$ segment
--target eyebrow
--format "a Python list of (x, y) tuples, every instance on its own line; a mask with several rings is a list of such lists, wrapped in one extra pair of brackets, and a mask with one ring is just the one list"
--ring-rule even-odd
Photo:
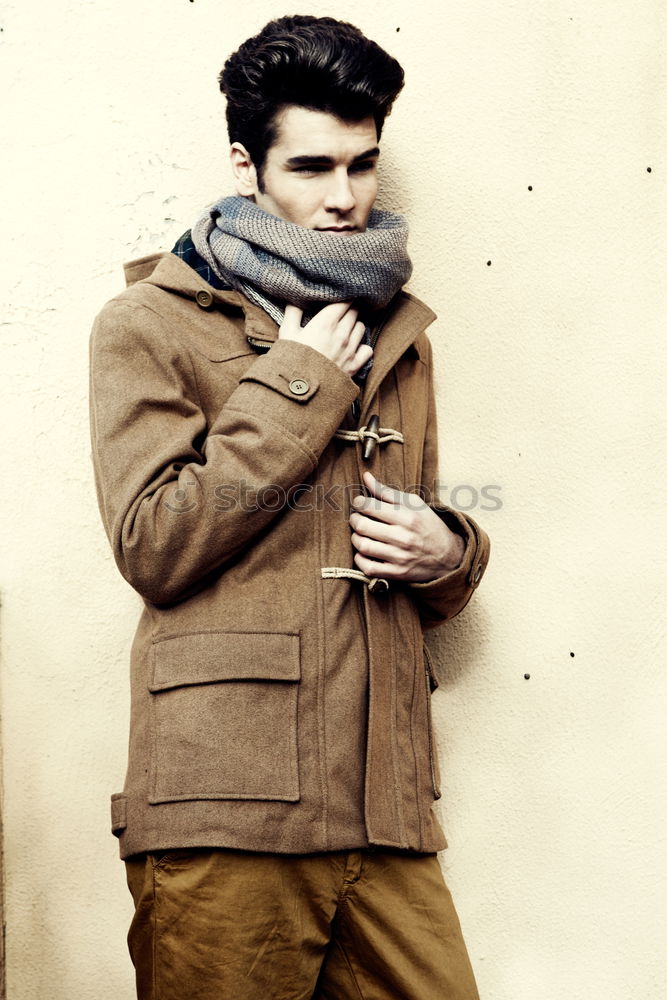
[[(286, 166), (304, 166), (320, 164), (333, 165), (334, 158), (324, 155), (302, 155), (289, 158), (286, 162)], [(375, 157), (379, 156), (380, 150), (378, 146), (356, 155), (351, 162), (355, 163)]]

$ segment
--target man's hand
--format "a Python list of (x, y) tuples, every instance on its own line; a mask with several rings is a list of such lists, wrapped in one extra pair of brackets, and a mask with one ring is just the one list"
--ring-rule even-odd
[(368, 577), (379, 577), (406, 582), (424, 582), (435, 579), (455, 568), (460, 563), (464, 550), (464, 540), (448, 528), (437, 514), (416, 494), (402, 492), (384, 485), (367, 470), (362, 477), (371, 497), (358, 496), (351, 502), (355, 509), (349, 519), (352, 530), (352, 541), (357, 551), (354, 558), (359, 569)]
[(300, 326), (304, 310), (292, 305), (286, 305), (284, 320), (279, 329), (279, 339), (288, 339), (309, 345), (333, 361), (347, 374), (352, 376), (369, 360), (373, 353), (372, 348), (368, 345), (361, 344), (365, 328), (364, 324), (358, 320), (358, 313), (349, 302), (330, 304), (321, 309), (304, 327)]

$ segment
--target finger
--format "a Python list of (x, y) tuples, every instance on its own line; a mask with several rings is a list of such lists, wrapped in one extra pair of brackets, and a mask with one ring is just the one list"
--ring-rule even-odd
[(303, 310), (296, 306), (291, 304), (286, 304), (283, 321), (279, 329), (279, 338), (282, 333), (294, 331), (300, 329), (303, 315)]
[(360, 344), (366, 332), (366, 325), (361, 321), (357, 321), (352, 330), (350, 336), (350, 344), (355, 350)]
[(390, 505), (391, 509), (395, 510), (403, 505), (403, 499), (406, 494), (383, 483), (374, 476), (370, 471), (366, 470), (362, 475), (363, 483), (369, 492), (369, 497), (357, 496), (352, 502), (355, 507), (363, 512), (382, 519), (387, 519), (388, 511), (383, 509), (383, 505)]
[(401, 504), (403, 499), (403, 495), (401, 491), (390, 487), (384, 484), (379, 480), (367, 469), (363, 475), (364, 482), (370, 493), (379, 499), (388, 503), (397, 504)]
[(357, 566), (364, 574), (370, 578), (382, 577), (388, 579), (397, 579), (402, 575), (402, 571), (396, 567), (388, 563), (379, 562), (369, 559), (357, 552), (354, 556), (354, 561)]
[(368, 344), (361, 344), (357, 349), (355, 353), (355, 360), (361, 360), (361, 366), (371, 359), (374, 353), (372, 347)]
[(358, 321), (358, 311), (354, 308), (349, 308), (335, 324), (335, 329), (343, 344), (350, 343), (355, 334), (356, 328)]
[(403, 549), (410, 546), (410, 536), (403, 526), (383, 522), (355, 511), (349, 516), (349, 522), (353, 532), (360, 536), (362, 536)]
[(397, 566), (403, 565), (407, 555), (402, 551), (387, 543), (362, 536), (356, 533), (352, 533), (351, 538), (354, 546), (358, 553), (369, 559)]
[(357, 310), (353, 308), (351, 301), (329, 303), (325, 306), (314, 315), (321, 316), (326, 313), (328, 319), (332, 320), (334, 324), (339, 322), (350, 312), (356, 315)]
[(368, 345), (360, 345), (356, 350), (353, 356), (343, 366), (343, 370), (349, 375), (354, 375), (369, 361), (373, 354), (372, 348)]
[(393, 525), (405, 524), (409, 515), (400, 504), (381, 501), (374, 497), (366, 497), (360, 496), (353, 498), (352, 503), (354, 510), (365, 516)]

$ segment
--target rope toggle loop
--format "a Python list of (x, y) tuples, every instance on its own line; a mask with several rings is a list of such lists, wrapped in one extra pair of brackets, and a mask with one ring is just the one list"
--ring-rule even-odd
[(338, 429), (333, 436), (347, 442), (361, 442), (363, 446), (363, 458), (366, 462), (371, 458), (376, 446), (392, 441), (404, 444), (404, 438), (402, 433), (391, 428), (384, 428), (379, 426), (379, 419), (378, 415), (372, 415), (367, 425), (364, 425), (356, 430)]
[(321, 577), (324, 579), (341, 579), (346, 578), (360, 581), (366, 584), (370, 592), (381, 594), (386, 593), (389, 589), (389, 582), (383, 578), (370, 578), (359, 570), (343, 567), (321, 567)]

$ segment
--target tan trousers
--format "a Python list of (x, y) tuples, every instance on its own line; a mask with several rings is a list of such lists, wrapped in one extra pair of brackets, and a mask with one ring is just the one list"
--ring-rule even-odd
[(126, 861), (128, 881), (137, 909), (127, 938), (135, 967), (138, 1000), (479, 1000), (456, 912), (435, 855), (414, 855), (375, 849), (299, 856), (200, 849), (146, 855)]

